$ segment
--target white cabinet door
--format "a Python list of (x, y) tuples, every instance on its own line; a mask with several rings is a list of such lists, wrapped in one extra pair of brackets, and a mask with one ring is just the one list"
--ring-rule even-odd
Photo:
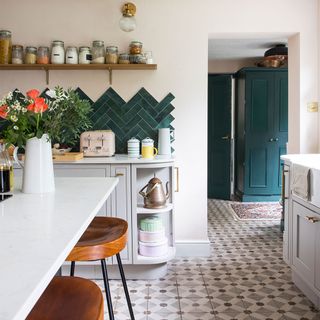
[[(132, 238), (131, 229), (132, 231), (131, 222), (131, 200), (130, 185), (131, 181), (130, 172), (130, 165), (111, 165), (111, 176), (115, 176), (119, 178), (119, 182), (111, 196), (111, 208), (112, 216), (124, 219), (128, 222), (128, 240), (126, 248), (121, 252), (121, 258), (123, 263), (132, 264)], [(117, 264), (116, 257), (113, 257), (113, 263)]]
[[(316, 247), (315, 245), (316, 253), (316, 257), (315, 276), (315, 286), (320, 292), (320, 221), (316, 223)], [(320, 220), (320, 216), (318, 216), (319, 218)]]
[[(54, 171), (55, 177), (110, 177), (110, 165), (103, 166), (99, 167), (96, 166), (94, 167), (86, 165), (85, 166), (77, 165), (54, 165)], [(101, 208), (96, 216), (111, 216), (111, 202), (110, 197), (105, 204)]]
[(315, 276), (315, 261), (316, 243), (316, 239), (318, 224), (312, 222), (307, 219), (310, 217), (315, 217), (319, 216), (316, 213), (294, 201), (293, 202), (293, 264), (294, 268), (299, 274), (302, 278), (312, 286), (314, 286)]

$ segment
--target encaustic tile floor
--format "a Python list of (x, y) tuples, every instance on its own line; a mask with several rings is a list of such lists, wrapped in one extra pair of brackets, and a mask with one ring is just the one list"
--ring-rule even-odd
[[(289, 267), (282, 261), (282, 235), (279, 230), (279, 223), (274, 221), (235, 221), (230, 211), (229, 202), (213, 200), (208, 200), (209, 225), (208, 232), (211, 244), (211, 256), (203, 258), (180, 258), (169, 262), (169, 272), (165, 278), (151, 281), (128, 281), (129, 288), (135, 314), (136, 320), (229, 320), (233, 319), (244, 320), (320, 320), (320, 313), (292, 282)], [(111, 281), (111, 288), (113, 296), (113, 306), (116, 320), (127, 320), (129, 317), (122, 287), (119, 281)], [(102, 281), (96, 282), (103, 288)], [(105, 319), (109, 319), (106, 312)]]

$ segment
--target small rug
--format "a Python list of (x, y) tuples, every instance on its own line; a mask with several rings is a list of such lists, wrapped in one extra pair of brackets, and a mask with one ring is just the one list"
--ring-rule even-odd
[(281, 220), (281, 214), (282, 208), (279, 202), (260, 202), (248, 203), (234, 202), (230, 205), (232, 209), (235, 214), (235, 218), (242, 220)]

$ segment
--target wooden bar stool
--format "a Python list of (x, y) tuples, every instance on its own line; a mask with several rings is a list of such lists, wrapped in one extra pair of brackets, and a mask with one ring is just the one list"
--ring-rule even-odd
[(26, 319), (29, 320), (86, 320), (103, 320), (104, 318), (103, 297), (100, 288), (93, 282), (86, 279), (75, 277), (66, 277), (56, 276), (50, 283)]
[(124, 272), (120, 256), (120, 252), (125, 248), (127, 241), (128, 225), (126, 221), (122, 219), (110, 217), (95, 217), (67, 258), (66, 260), (71, 262), (71, 268), (70, 275), (73, 276), (75, 268), (75, 261), (91, 261), (100, 260), (101, 264), (109, 315), (110, 320), (114, 320), (111, 296), (108, 276), (106, 263), (105, 259), (112, 256), (116, 255), (117, 260), (123, 286), (131, 319), (131, 320), (135, 319)]

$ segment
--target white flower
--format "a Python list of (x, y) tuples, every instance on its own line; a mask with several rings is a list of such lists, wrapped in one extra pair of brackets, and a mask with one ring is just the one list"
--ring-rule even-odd
[(12, 99), (13, 95), (13, 94), (14, 93), (10, 92), (8, 93), (6, 98), (8, 99)]
[(44, 93), (47, 95), (51, 98), (57, 99), (55, 98), (57, 98), (55, 90), (51, 89), (49, 89)]
[(19, 127), (15, 125), (13, 128), (15, 130), (19, 130)]
[(27, 112), (27, 108), (22, 108), (21, 110), (23, 113)]
[(10, 118), (13, 122), (17, 122), (18, 120), (17, 116), (16, 115), (12, 115)]

